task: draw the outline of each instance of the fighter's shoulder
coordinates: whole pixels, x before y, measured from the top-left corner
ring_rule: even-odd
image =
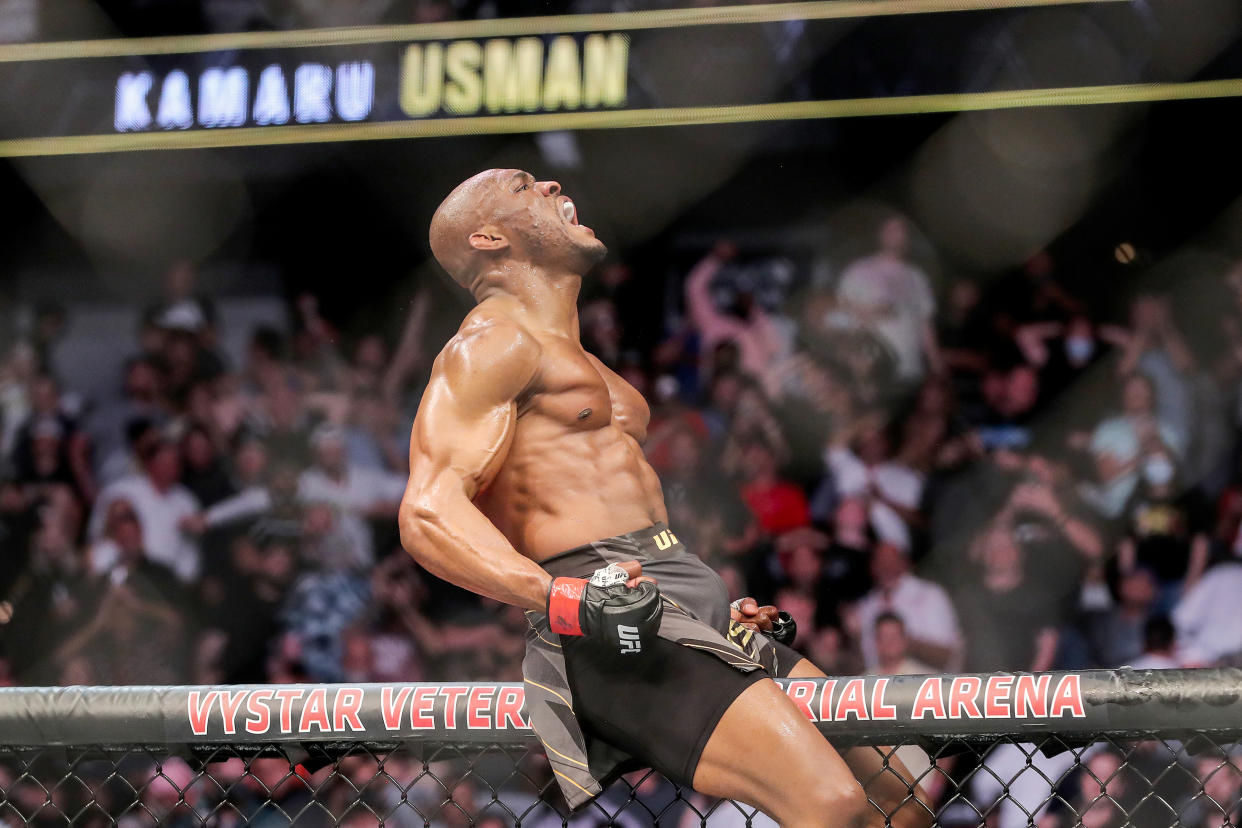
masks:
[[[476,309],[466,317],[458,331],[447,343],[437,359],[437,366],[454,385],[484,383],[501,392],[509,392],[515,395],[527,386],[537,371],[542,350],[538,341],[530,332],[508,317]]]

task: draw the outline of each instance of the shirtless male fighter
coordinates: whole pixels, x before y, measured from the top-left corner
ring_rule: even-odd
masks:
[[[659,479],[641,451],[649,409],[638,392],[581,347],[576,303],[583,275],[605,256],[605,246],[578,219],[575,206],[557,184],[517,170],[488,170],[460,184],[437,209],[430,228],[431,249],[442,266],[478,302],[436,360],[413,427],[409,481],[399,516],[403,546],[429,572],[476,593],[524,608],[530,625],[524,671],[528,715],[571,807],[588,802],[615,773],[647,765],[702,793],[749,803],[786,826],[882,826],[883,814],[868,803],[860,779],[896,825],[926,824],[928,812],[911,791],[905,768],[894,758],[888,770],[872,747],[837,753],[770,677],[824,675],[795,651],[751,630],[771,623],[750,600],[732,611],[722,579],[680,543],[668,526]]]

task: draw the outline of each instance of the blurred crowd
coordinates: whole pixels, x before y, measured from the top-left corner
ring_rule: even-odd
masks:
[[[685,545],[721,572],[733,593],[777,604],[798,620],[798,647],[829,674],[1232,665],[1242,660],[1242,615],[1232,603],[1242,589],[1242,264],[1195,282],[1196,300],[1141,287],[1104,305],[1079,293],[1048,252],[988,281],[943,274],[907,219],[895,214],[879,221],[863,255],[819,260],[806,274],[722,240],[677,278],[660,312],[634,297],[643,276],[614,260],[586,279],[580,302],[583,344],[647,396],[653,414],[645,449],[663,484],[671,525]],[[22,336],[5,343],[0,382],[0,682],[26,685],[460,680],[519,681],[524,623],[520,612],[461,591],[422,572],[400,547],[395,518],[407,475],[409,427],[434,356],[466,305],[424,285],[402,311],[399,336],[338,330],[311,294],[292,299],[286,325],[254,327],[243,359],[229,359],[219,341],[230,322],[216,298],[196,292],[193,268],[180,264],[168,274],[165,299],[144,309],[127,358],[115,370],[115,394],[90,396],[63,384],[56,354],[73,329],[74,306],[40,305]],[[637,316],[665,320],[656,337],[635,336]]]
[[[869,254],[817,264],[806,279],[722,241],[679,277],[663,314],[632,298],[640,277],[613,261],[588,278],[581,297],[583,344],[649,397],[653,414],[645,450],[663,482],[670,523],[684,543],[722,573],[734,593],[774,603],[796,617],[801,650],[831,674],[1236,664],[1242,651],[1242,617],[1231,605],[1242,584],[1242,463],[1238,462],[1242,364],[1242,266],[1219,273],[1188,337],[1172,296],[1139,290],[1110,319],[1077,295],[1046,252],[988,282],[950,277],[935,285],[911,251],[914,227],[897,214],[878,222]],[[517,678],[523,649],[521,613],[458,590],[419,570],[400,548],[395,516],[407,476],[409,427],[433,357],[465,304],[423,287],[403,309],[397,336],[338,331],[309,294],[290,302],[288,324],[250,330],[245,357],[234,364],[217,343],[227,320],[184,263],[168,273],[165,299],[144,309],[128,358],[116,368],[115,394],[91,398],[61,384],[57,346],[73,329],[73,307],[42,305],[0,364],[0,675],[22,685]],[[665,319],[664,329],[645,343],[628,332],[632,315]]]

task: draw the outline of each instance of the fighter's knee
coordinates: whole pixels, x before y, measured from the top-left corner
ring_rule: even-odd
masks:
[[[802,824],[816,824],[838,826],[845,828],[862,828],[866,823],[872,807],[861,785],[854,783],[830,783],[808,786],[797,800],[798,821]]]

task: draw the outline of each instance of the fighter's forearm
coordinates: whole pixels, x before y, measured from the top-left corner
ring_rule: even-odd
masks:
[[[551,577],[530,559],[523,557],[467,498],[462,494],[403,504],[400,515],[400,528],[404,548],[417,562],[434,575],[470,591],[502,602],[540,611],[545,610]]]

